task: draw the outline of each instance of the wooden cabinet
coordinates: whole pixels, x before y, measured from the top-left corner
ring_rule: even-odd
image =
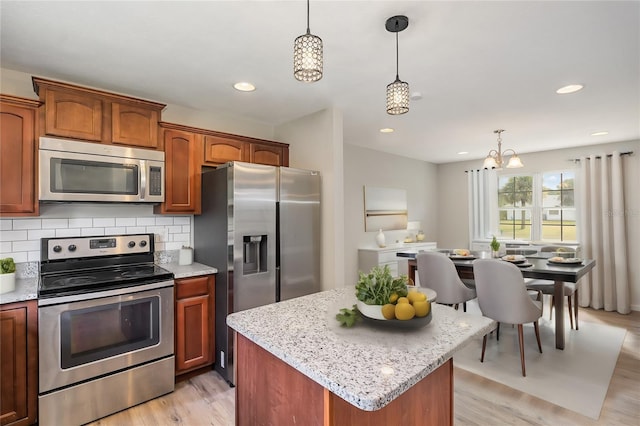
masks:
[[[40,134],[111,144],[115,144],[152,149],[163,150],[162,144],[158,137],[158,123],[165,105],[158,103],[59,82],[34,77],[32,78],[34,89],[44,103],[44,108],[41,117]]]
[[[13,303],[0,306],[0,374],[2,378],[0,392],[0,425],[28,425],[36,422],[37,414],[37,402],[38,384],[37,372],[38,364],[37,351],[38,347],[37,338],[37,300],[25,302]]]
[[[246,143],[240,140],[208,135],[204,135],[204,165],[216,165],[223,164],[230,161],[247,161],[246,147]]]
[[[230,161],[240,161],[278,166],[289,166],[288,144],[257,139],[249,137],[229,134],[199,129],[202,133],[204,138],[202,162],[201,164],[205,166],[217,166]]]
[[[212,365],[215,359],[215,331],[214,316],[215,279],[214,275],[200,276],[175,280],[175,340],[176,376],[204,367]]]
[[[154,212],[161,214],[199,214],[201,210],[201,170],[199,152],[202,145],[202,135],[190,131],[188,127],[167,123],[161,123],[161,137],[164,143],[165,153],[165,202],[154,207]]]
[[[7,95],[0,95],[0,216],[37,216],[39,203],[36,187],[36,120],[39,101],[25,99]]]
[[[278,146],[269,144],[253,142],[249,144],[249,162],[253,163],[277,166],[288,166],[288,148],[285,150],[282,146]]]

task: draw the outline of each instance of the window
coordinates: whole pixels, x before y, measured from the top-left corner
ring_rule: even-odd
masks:
[[[574,191],[575,173],[571,171],[563,171],[526,175],[503,175],[498,178],[498,200],[499,230],[501,238],[520,240],[567,241],[577,241],[576,213]]]

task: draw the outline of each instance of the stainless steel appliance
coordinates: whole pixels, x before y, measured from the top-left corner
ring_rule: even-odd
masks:
[[[174,390],[174,334],[173,273],[154,265],[154,234],[136,234],[93,237],[41,238],[40,282],[38,292],[39,359],[39,425],[69,425],[84,424]]]
[[[233,370],[234,361],[232,332],[226,325],[226,316],[231,313],[320,291],[320,177],[317,172],[290,168],[235,162],[231,162],[202,175],[202,214],[194,217],[195,260],[218,268],[216,280],[216,358],[215,369],[232,385],[235,380]]]
[[[45,137],[41,137],[39,141],[39,200],[47,201],[118,202],[159,203],[164,201],[164,152],[149,150]]]

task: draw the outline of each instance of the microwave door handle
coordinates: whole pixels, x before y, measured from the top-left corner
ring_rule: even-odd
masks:
[[[147,184],[147,169],[146,160],[139,160],[140,166],[140,200],[144,200],[147,190],[146,188]]]

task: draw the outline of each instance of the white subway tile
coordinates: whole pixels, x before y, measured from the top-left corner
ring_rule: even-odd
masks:
[[[187,244],[190,240],[190,235],[188,234],[172,234],[171,242],[187,242]]]
[[[154,226],[155,224],[155,218],[153,217],[141,217],[136,219],[136,225],[139,226]]]
[[[8,241],[2,241],[4,242],[0,242],[0,252],[4,253],[5,252],[10,252],[12,249],[12,242]]]
[[[180,242],[168,242],[164,244],[166,245],[165,246],[164,250],[170,251],[171,250],[178,250],[182,248],[183,244]]]
[[[94,218],[93,221],[93,227],[111,227],[115,226],[115,219],[113,218]]]
[[[183,227],[181,226],[168,226],[167,229],[169,233],[169,234],[182,233],[183,231],[182,232]]]
[[[146,232],[145,227],[139,226],[140,227],[135,226],[131,226],[130,228],[129,225],[126,229],[126,233],[131,234],[135,234],[144,233]]]
[[[81,229],[81,236],[103,236],[105,235],[104,228],[85,228]]]
[[[93,222],[91,218],[70,218],[69,221],[69,228],[89,228],[93,226]]]
[[[175,216],[174,219],[174,224],[179,225],[190,225],[192,216]]]
[[[154,249],[157,253],[159,251],[163,251],[167,250],[166,248],[166,244],[168,243],[160,242],[154,242]]]
[[[189,233],[191,232],[191,226],[189,225],[183,225],[182,228],[182,232]]]
[[[158,225],[173,225],[174,223],[174,217],[168,216],[170,217],[160,216],[156,216],[155,219],[155,224]]]
[[[19,230],[17,231],[3,231],[0,235],[0,241],[14,241],[27,240],[28,238],[28,231],[24,230]]]
[[[28,254],[28,260],[29,262],[33,262],[40,261],[40,251],[29,251]]]
[[[28,233],[28,239],[31,240],[38,240],[41,238],[46,238],[55,237],[55,230],[51,229],[46,229],[48,230],[29,230]]]
[[[26,252],[12,252],[10,253],[4,254],[3,252],[2,256],[5,257],[12,257],[15,263],[23,263],[28,261],[28,253]]]
[[[8,231],[13,230],[13,221],[10,219],[0,219],[0,231]]]
[[[17,252],[40,250],[40,240],[28,240],[26,241],[17,241],[12,243],[12,251]]]
[[[29,230],[42,229],[42,223],[41,219],[14,219],[13,228],[14,230],[18,230],[22,229]]]
[[[66,219],[61,219],[55,218],[57,219],[43,219],[42,222],[42,229],[55,229],[68,228],[69,224],[69,220],[65,218]]]
[[[81,230],[76,228],[71,228],[73,229],[56,229],[55,232],[55,236],[58,237],[75,237],[80,236],[81,232]]]
[[[112,235],[123,234],[127,233],[126,227],[106,227],[105,230],[105,235]]]
[[[116,222],[115,225],[119,227],[128,226],[135,226],[136,224],[136,218],[115,218]]]

